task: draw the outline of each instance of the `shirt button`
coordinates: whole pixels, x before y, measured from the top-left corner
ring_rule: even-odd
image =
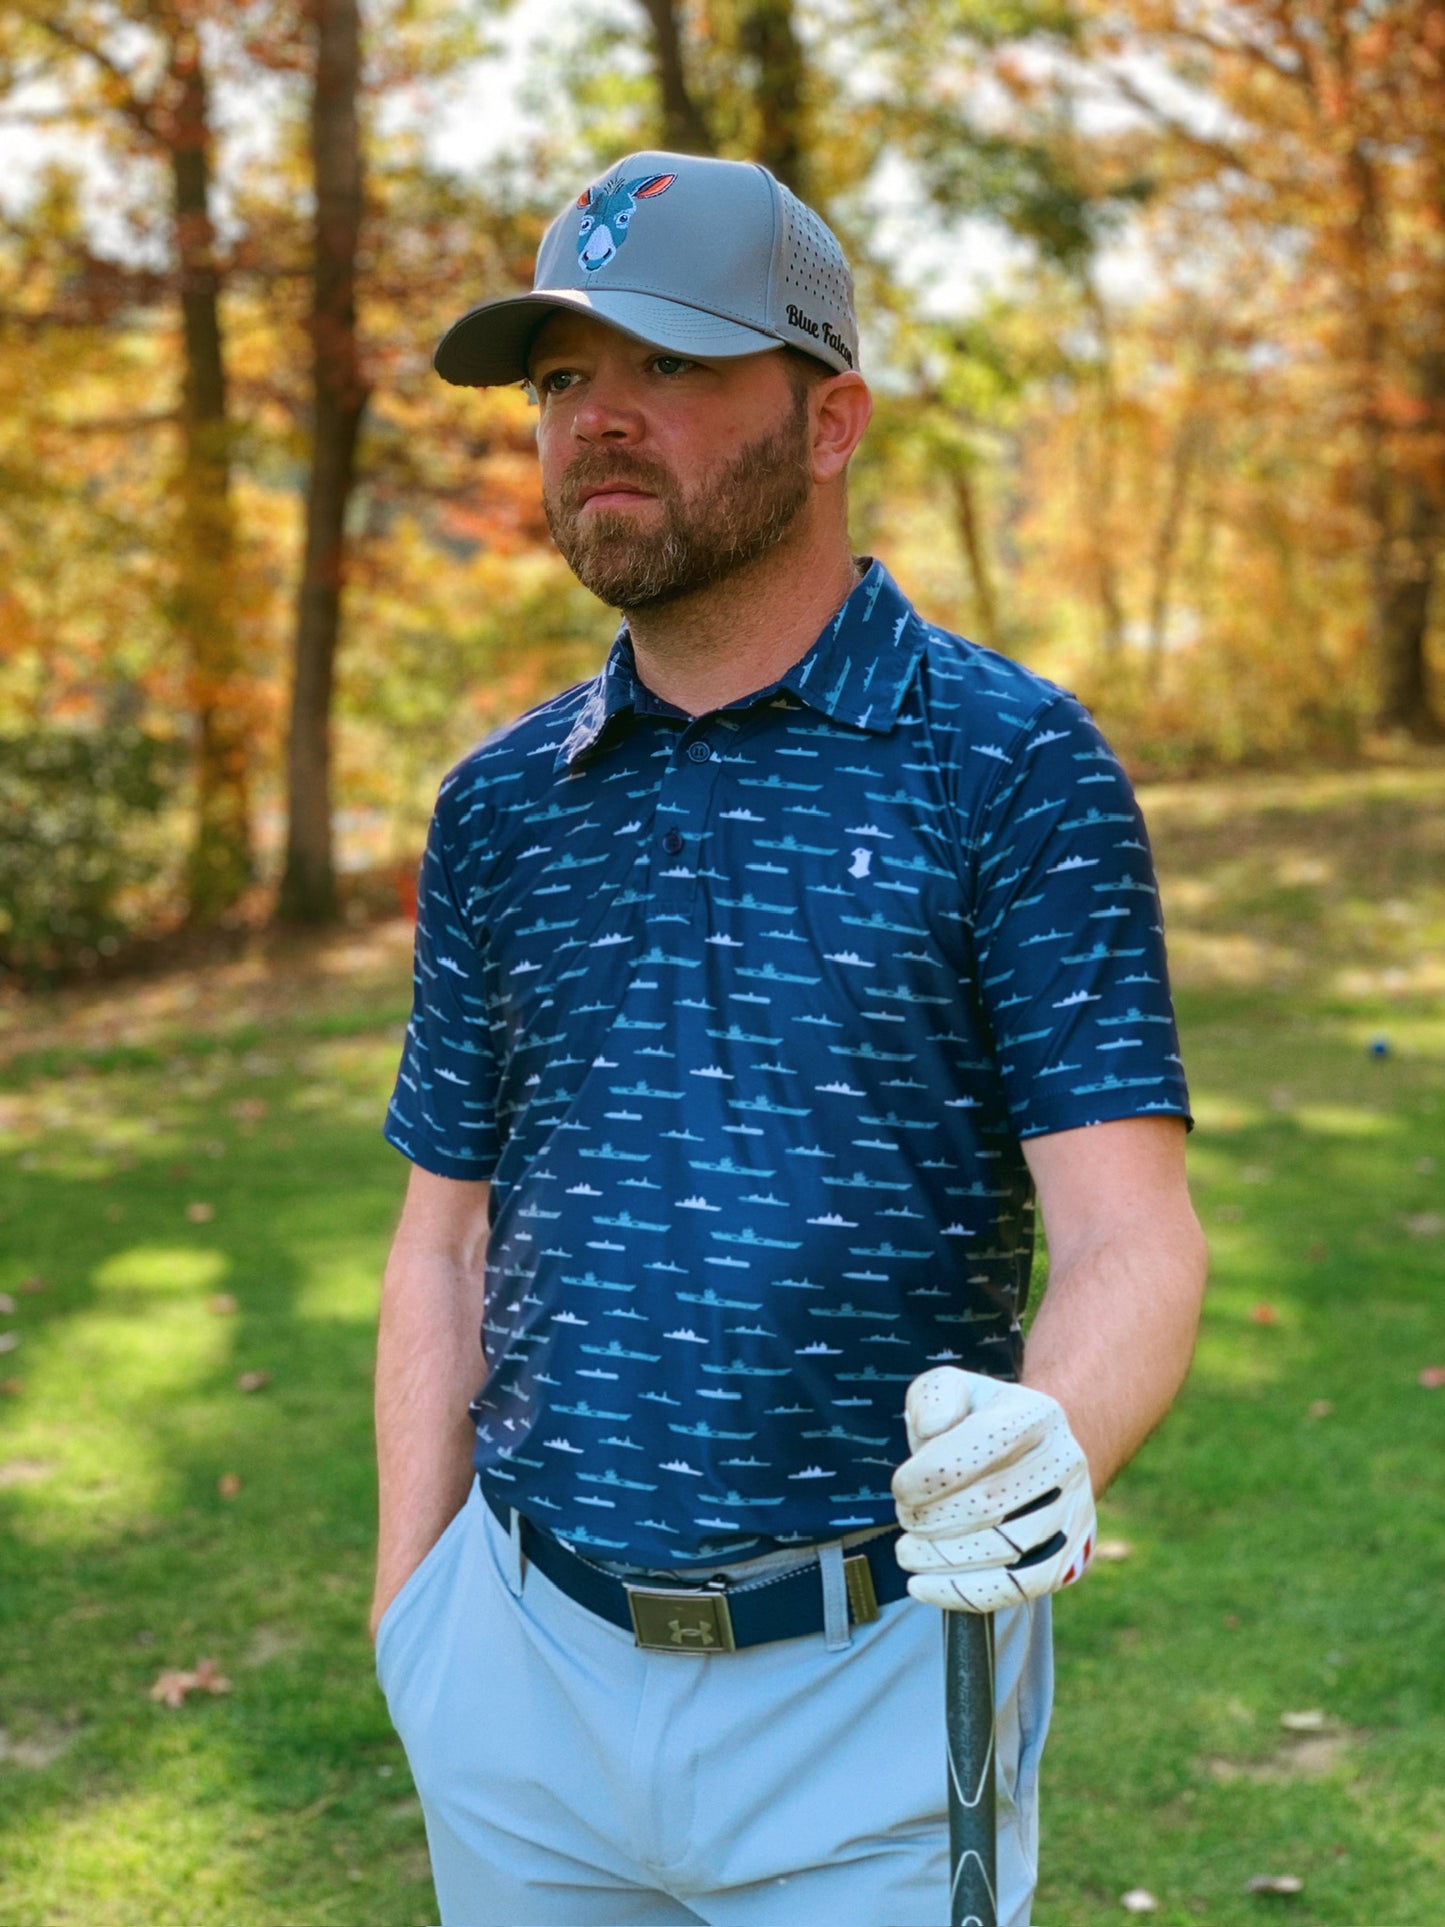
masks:
[[[667,854],[675,856],[683,850],[684,844],[684,838],[675,827],[667,831],[662,840],[662,847]]]
[[[695,763],[701,764],[709,760],[712,754],[709,745],[701,741],[696,741],[689,746],[687,753],[688,758]]]

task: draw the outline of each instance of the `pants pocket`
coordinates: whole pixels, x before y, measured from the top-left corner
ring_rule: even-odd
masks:
[[[391,1699],[389,1677],[394,1673],[393,1656],[401,1643],[401,1631],[417,1602],[438,1583],[465,1529],[475,1496],[474,1492],[449,1522],[438,1538],[422,1557],[389,1603],[378,1626],[375,1644],[376,1674],[384,1694]]]

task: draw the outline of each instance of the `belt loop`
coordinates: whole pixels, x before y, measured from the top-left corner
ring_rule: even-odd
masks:
[[[517,1599],[522,1597],[524,1583],[524,1557],[522,1547],[522,1521],[520,1513],[514,1508],[509,1508],[509,1556],[505,1572],[506,1581],[509,1590]]]
[[[845,1650],[851,1643],[848,1596],[843,1551],[840,1544],[824,1544],[818,1554],[823,1596],[825,1645],[829,1652]]]

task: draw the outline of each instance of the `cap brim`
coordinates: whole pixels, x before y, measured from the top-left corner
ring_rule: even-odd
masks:
[[[488,386],[523,381],[527,375],[527,359],[534,337],[549,314],[561,309],[587,315],[659,349],[706,358],[727,358],[767,351],[784,345],[783,338],[662,297],[619,290],[601,291],[547,289],[483,304],[458,320],[441,339],[434,356],[434,368],[443,379],[455,385]]]

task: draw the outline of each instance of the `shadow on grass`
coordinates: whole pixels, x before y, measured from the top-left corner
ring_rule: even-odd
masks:
[[[0,1283],[15,1299],[22,1347],[3,1361],[22,1387],[0,1405],[0,1607],[5,1851],[0,1910],[6,1919],[68,1919],[78,1893],[91,1892],[88,1920],[193,1920],[280,1919],[346,1920],[347,1872],[365,1875],[369,1920],[414,1920],[427,1901],[417,1821],[401,1757],[373,1684],[365,1624],[375,1513],[369,1393],[377,1284],[404,1170],[376,1133],[394,1045],[361,1044],[310,1044],[310,1060],[248,1068],[231,1054],[184,1054],[162,1069],[132,1063],[46,1091],[51,1126],[39,1152],[0,1161],[0,1207],[12,1233]],[[211,1656],[232,1690],[169,1709],[147,1695],[161,1670],[190,1667]],[[127,1851],[136,1833],[152,1841],[151,1870]],[[6,1910],[19,1878],[33,1915]],[[267,1372],[265,1388],[244,1393],[237,1376]]]

